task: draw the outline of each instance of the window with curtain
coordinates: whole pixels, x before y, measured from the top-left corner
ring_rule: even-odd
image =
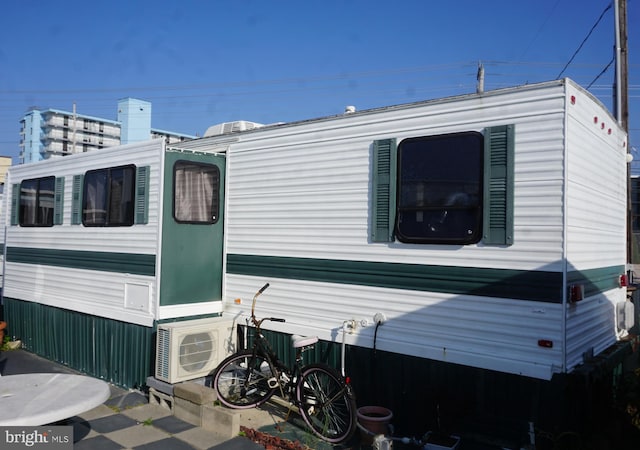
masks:
[[[174,166],[174,190],[173,213],[175,221],[182,223],[192,223],[210,224],[218,222],[219,210],[220,173],[217,166],[187,161],[177,161]]]
[[[131,226],[134,222],[135,166],[123,166],[89,171],[84,175],[82,218],[83,226]]]
[[[25,180],[20,184],[19,225],[23,226],[53,226],[55,187],[55,176],[35,179]]]

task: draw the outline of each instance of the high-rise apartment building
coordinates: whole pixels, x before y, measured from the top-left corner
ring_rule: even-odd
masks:
[[[53,109],[40,110],[33,107],[20,121],[20,163],[28,163],[59,156],[96,150],[107,147],[158,138],[163,138],[169,143],[178,142],[194,138],[195,136],[160,130],[151,128],[151,103],[138,99],[128,98],[118,101],[117,121],[78,114],[74,111],[65,111]]]

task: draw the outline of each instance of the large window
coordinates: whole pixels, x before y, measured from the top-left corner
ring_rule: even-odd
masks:
[[[370,237],[373,242],[400,242],[426,244],[471,244],[481,241],[485,245],[512,245],[514,241],[514,173],[515,125],[500,125],[486,128],[481,132],[466,132],[404,139],[399,145],[394,137],[374,141],[372,148],[372,205],[370,217]]]
[[[89,171],[84,176],[82,211],[82,223],[86,226],[131,226],[134,222],[135,166],[123,166]]]
[[[482,231],[482,211],[483,137],[480,133],[471,132],[403,140],[398,147],[398,186],[396,234],[399,240],[403,242],[434,243],[454,243],[465,244],[479,242]]]
[[[209,224],[218,222],[219,207],[220,172],[217,166],[186,161],[176,161],[174,168],[174,201],[173,210],[175,221],[182,223],[194,223]]]
[[[25,180],[20,184],[19,205],[19,224],[22,226],[53,226],[54,222],[55,192],[55,177],[46,177],[42,178]]]

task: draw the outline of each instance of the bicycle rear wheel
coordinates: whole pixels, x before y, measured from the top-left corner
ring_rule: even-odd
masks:
[[[241,409],[246,409],[261,405],[269,399],[275,392],[275,388],[269,388],[268,380],[274,377],[268,361],[260,355],[254,355],[251,350],[245,350],[234,354],[223,360],[214,374],[213,385],[219,401],[230,408]]]
[[[345,382],[331,367],[321,364],[311,364],[302,369],[300,378],[296,387],[296,394],[300,407],[300,412],[304,420],[314,433],[321,439],[327,442],[336,444],[348,440],[355,431],[356,423],[356,403],[350,387]]]

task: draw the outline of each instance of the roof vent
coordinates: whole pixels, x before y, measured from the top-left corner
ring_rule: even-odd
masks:
[[[350,114],[356,112],[356,107],[351,105],[347,106],[346,105],[344,113],[346,114]]]
[[[229,133],[245,131],[254,129],[259,128],[264,126],[263,124],[247,121],[236,121],[232,122],[227,122],[215,125],[208,128],[204,134],[204,137],[216,136]]]

